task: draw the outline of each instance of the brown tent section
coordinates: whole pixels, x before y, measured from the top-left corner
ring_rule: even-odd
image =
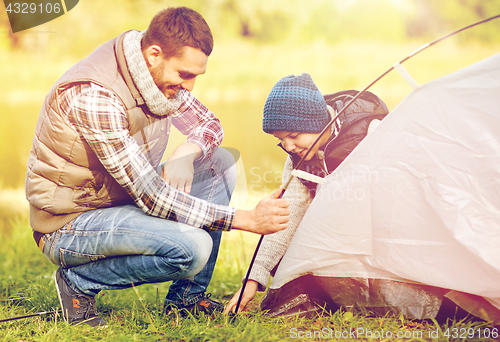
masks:
[[[324,312],[333,312],[342,309],[369,316],[403,315],[408,318],[422,320],[432,318],[443,324],[449,318],[461,319],[474,316],[488,322],[495,324],[500,324],[500,311],[482,297],[426,285],[408,283],[390,280],[376,279],[319,277],[308,274],[293,280],[278,289],[269,290],[261,303],[261,310],[266,311],[270,317],[299,315],[303,316]]]

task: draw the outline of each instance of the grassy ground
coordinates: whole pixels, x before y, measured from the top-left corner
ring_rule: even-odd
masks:
[[[163,300],[169,284],[152,284],[119,291],[104,291],[97,297],[97,308],[109,326],[103,330],[84,326],[71,326],[65,323],[59,315],[48,315],[0,323],[0,341],[207,341],[277,341],[300,340],[336,340],[377,341],[383,340],[418,341],[488,341],[492,338],[484,338],[487,326],[481,323],[451,321],[449,325],[440,326],[433,322],[417,322],[398,317],[371,318],[341,311],[308,318],[268,318],[254,307],[250,314],[231,319],[225,316],[193,318],[181,318],[174,313],[168,315],[163,312]],[[0,232],[1,247],[0,252],[0,319],[30,314],[42,311],[58,311],[59,304],[51,276],[56,268],[39,252],[33,241],[25,217],[11,222],[13,230]],[[254,238],[239,232],[230,232],[225,235],[214,277],[209,289],[218,300],[227,301],[237,289],[256,242]],[[483,338],[477,338],[480,331]],[[474,332],[476,337],[470,338]]]

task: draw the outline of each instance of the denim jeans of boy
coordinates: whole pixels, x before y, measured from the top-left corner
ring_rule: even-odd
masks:
[[[89,295],[95,295],[101,290],[121,289],[146,283],[173,281],[170,287],[165,303],[171,303],[181,306],[193,304],[203,296],[210,282],[217,257],[222,231],[212,231],[208,234],[205,230],[177,222],[150,216],[134,205],[126,205],[115,207],[92,210],[84,213],[59,230],[43,237],[46,241],[43,253],[55,264],[61,266],[61,273],[66,281],[75,291]],[[228,205],[236,180],[234,159],[230,153],[218,147],[212,156],[194,164],[195,170],[192,187],[190,194],[213,203]]]

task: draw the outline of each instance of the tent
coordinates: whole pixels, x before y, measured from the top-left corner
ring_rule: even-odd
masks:
[[[496,324],[500,324],[500,53],[480,62],[416,88],[365,138],[334,172],[327,177],[309,208],[277,270],[272,283],[260,306],[271,315],[286,315],[317,310],[319,304],[333,308],[344,307],[363,312],[382,314],[392,311],[417,319],[434,318],[446,299],[473,314]]]

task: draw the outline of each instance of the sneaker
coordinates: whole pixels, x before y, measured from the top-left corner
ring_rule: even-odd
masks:
[[[208,293],[202,297],[199,301],[194,304],[184,307],[177,306],[173,304],[167,304],[165,307],[168,315],[172,310],[174,308],[178,309],[181,316],[185,317],[189,315],[197,316],[201,313],[208,315],[212,315],[217,312],[222,313],[224,310],[224,305],[220,302],[210,299],[212,293]]]
[[[94,327],[99,326],[105,326],[108,324],[98,316],[95,306],[95,297],[78,293],[71,288],[66,282],[62,276],[59,268],[55,273],[54,278],[56,287],[63,314],[63,318],[70,324],[74,325],[82,323],[88,324]]]

